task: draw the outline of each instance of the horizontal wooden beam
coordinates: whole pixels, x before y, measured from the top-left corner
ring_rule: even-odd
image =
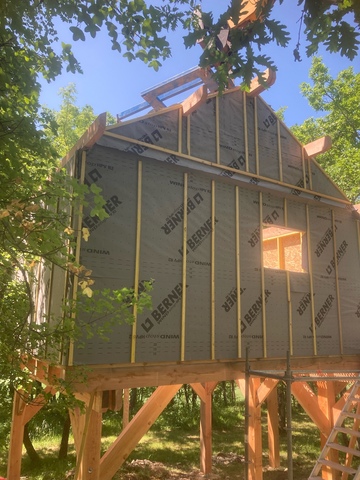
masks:
[[[246,370],[246,359],[236,360],[196,361],[165,363],[141,364],[97,365],[59,367],[52,369],[52,373],[56,372],[62,380],[72,385],[72,389],[80,400],[86,401],[88,397],[80,395],[96,390],[101,391],[108,390],[177,384],[187,384],[236,380],[243,378]],[[360,374],[360,355],[352,355],[344,356],[333,356],[291,357],[291,369],[294,376],[302,374],[314,377],[313,382],[319,377],[326,379],[328,374],[343,377],[344,381],[351,380]],[[287,358],[250,359],[251,371],[256,371],[260,376],[266,378],[266,372],[284,374],[287,366]],[[49,368],[46,361],[36,360],[36,368],[30,369],[32,377],[46,385],[56,385],[55,377],[41,374]]]
[[[177,156],[182,159],[193,161],[197,164],[206,165],[214,169],[207,173],[217,174],[216,170],[224,170],[235,173],[239,182],[244,181],[249,186],[247,182],[248,178],[260,180],[264,190],[271,191],[279,186],[285,187],[290,190],[283,195],[291,195],[295,186],[285,182],[253,173],[231,167],[213,162],[181,152],[154,144],[147,143],[147,142],[111,132],[109,128],[104,132],[104,136],[120,140],[121,141],[146,147],[150,151],[154,151]],[[337,204],[339,205],[344,204],[351,205],[351,203],[343,194],[343,198],[331,196],[314,190],[310,190],[296,185],[296,189],[304,195],[296,198],[302,201],[314,202],[318,205],[318,200],[314,200],[315,195],[319,196],[324,204],[330,200],[332,206]],[[177,104],[176,108],[182,108]],[[149,116],[145,116],[141,118],[149,118]],[[212,98],[210,94],[208,98]],[[151,157],[150,153],[148,156]],[[334,183],[335,188],[337,188]]]
[[[276,80],[276,74],[275,70],[269,69],[267,69],[264,73],[262,78],[256,77],[251,81],[250,85],[250,89],[248,95],[252,97],[258,96],[260,94],[266,90],[274,84]]]
[[[79,378],[84,378],[79,375],[83,367],[79,366],[67,367],[65,379],[72,383],[74,391],[80,392],[90,392],[96,390],[119,390],[117,389],[178,384],[190,384],[236,380],[242,377],[246,369],[245,360],[231,361],[187,362],[164,364],[131,364],[115,366],[108,365],[87,367],[86,377],[85,381],[80,381]],[[352,372],[358,375],[360,370],[360,355],[352,356],[314,357],[297,357],[291,359],[291,368],[296,375],[296,370],[309,373],[330,371],[334,373]],[[286,369],[286,358],[270,359],[251,359],[251,369],[265,373],[262,377],[266,377],[266,371],[284,373]]]
[[[325,136],[312,142],[305,145],[304,144],[304,149],[306,154],[309,158],[325,152],[329,150],[330,149],[332,145],[332,141],[330,136]]]

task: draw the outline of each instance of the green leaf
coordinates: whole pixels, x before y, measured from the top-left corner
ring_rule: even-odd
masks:
[[[101,193],[102,189],[95,183],[92,183],[90,186],[90,191],[95,194],[97,195]]]
[[[84,33],[80,28],[72,26],[71,28],[70,26],[70,30],[73,34],[73,40],[75,41],[80,40],[85,41],[85,37]]]

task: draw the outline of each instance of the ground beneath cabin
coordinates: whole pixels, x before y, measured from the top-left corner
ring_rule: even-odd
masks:
[[[212,473],[206,476],[200,473],[198,469],[190,471],[183,466],[171,467],[160,462],[145,460],[133,460],[121,469],[113,479],[120,480],[201,480],[207,479],[212,480],[244,480],[245,476],[244,471],[244,457],[233,453],[220,453],[213,457],[213,469]],[[263,480],[288,480],[288,470],[282,467],[278,469],[273,469],[267,467],[263,469]],[[299,467],[295,472],[296,466],[294,466],[294,480],[308,480],[308,475]]]

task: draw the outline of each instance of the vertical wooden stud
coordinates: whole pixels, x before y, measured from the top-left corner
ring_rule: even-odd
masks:
[[[309,185],[310,190],[314,189],[313,188],[312,180],[312,176],[311,161],[312,161],[311,158],[308,158],[307,161],[308,169]],[[306,188],[306,183],[305,186]]]
[[[235,241],[236,245],[236,275],[237,297],[236,313],[237,315],[237,342],[238,358],[241,358],[242,353],[241,344],[241,287],[240,252],[240,201],[239,188],[237,185],[235,188],[235,223],[236,237]]]
[[[248,135],[248,129],[247,108],[247,96],[245,91],[243,91],[243,112],[244,132],[244,138],[245,158],[245,162],[246,170],[248,173],[249,169],[249,156]]]
[[[258,114],[257,101],[257,97],[253,97],[254,105],[254,126],[255,146],[255,153],[256,173],[258,175],[260,175],[259,154],[259,149],[258,134],[259,136],[258,127]],[[248,167],[247,170],[248,172]]]
[[[219,109],[219,98],[220,97],[216,96],[215,101],[215,125],[216,153],[216,163],[220,164],[221,163],[220,156],[220,130]]]
[[[306,205],[307,240],[307,253],[308,257],[309,277],[310,284],[311,306],[311,319],[312,323],[313,343],[313,351],[314,355],[317,355],[317,344],[316,335],[315,314],[314,297],[313,276],[311,248],[311,235],[310,224],[309,207],[310,206]]]
[[[182,108],[179,108],[178,113],[178,152],[181,153],[182,153],[182,124],[183,112]]]
[[[211,359],[215,359],[215,197],[216,185],[214,180],[212,180],[211,185],[212,196],[211,197],[211,221],[212,225],[211,238]]]
[[[303,188],[307,189],[306,173],[306,169],[307,163],[305,160],[305,149],[306,148],[302,147],[301,152],[302,167],[303,177]],[[309,171],[309,175],[310,177],[310,173]]]
[[[338,319],[339,343],[340,345],[340,353],[343,354],[343,339],[342,328],[341,307],[341,303],[339,283],[338,263],[337,258],[337,251],[336,232],[335,217],[335,213],[333,209],[331,210],[333,241],[334,261],[334,265],[336,284],[337,315]]]
[[[277,119],[277,139],[278,155],[279,175],[279,179],[282,183],[283,181],[283,172],[282,157],[281,138],[281,123],[279,119]]]
[[[136,237],[135,261],[134,284],[134,294],[136,298],[138,294],[139,281],[140,267],[140,253],[141,231],[142,202],[142,162],[140,159],[138,162],[138,174],[137,197],[137,204]],[[137,304],[135,303],[133,308],[134,322],[132,328],[131,353],[131,363],[135,363],[136,351],[136,343],[137,321]]]
[[[259,192],[259,205],[260,227],[260,254],[261,268],[260,266],[261,274],[261,287],[262,309],[262,322],[263,344],[263,355],[265,359],[267,356],[267,342],[266,319],[266,312],[265,289],[265,278],[264,263],[263,240],[263,225],[262,221],[263,217],[263,199],[262,192]]]
[[[191,115],[190,115],[186,117],[187,136],[186,140],[187,144],[186,146],[187,148],[187,155],[191,155]]]
[[[184,206],[183,223],[183,250],[182,273],[182,281],[183,289],[182,287],[181,312],[181,343],[180,350],[181,348],[180,357],[181,361],[184,361],[185,357],[186,323],[186,289],[187,267],[187,227],[188,229],[187,220],[187,209],[188,187],[188,174],[184,172],[184,181],[183,202]]]

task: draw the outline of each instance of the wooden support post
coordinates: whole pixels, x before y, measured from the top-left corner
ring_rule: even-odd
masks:
[[[320,408],[322,412],[326,415],[328,423],[328,434],[321,432],[320,435],[321,445],[321,449],[325,446],[328,436],[333,428],[334,424],[333,417],[333,408],[335,405],[335,399],[334,382],[325,380],[325,381],[317,381],[318,403]],[[322,472],[323,478],[326,480],[340,480],[340,472],[333,471],[329,468],[323,467]],[[328,460],[338,463],[339,461],[339,457],[338,452],[331,448]]]
[[[27,393],[15,391],[13,402],[12,422],[11,427],[7,476],[8,480],[19,480],[21,473],[22,445],[23,445],[24,429],[25,425],[47,402],[46,394],[50,393],[53,395],[56,391],[51,387],[46,387],[43,393],[40,394],[34,399],[31,402],[27,403]]]
[[[275,387],[268,396],[267,399],[267,408],[268,430],[269,459],[269,465],[273,468],[278,468],[280,465],[280,455],[279,432],[278,403],[277,390]]]
[[[204,384],[204,395],[201,395],[200,424],[200,469],[203,474],[210,474],[212,469],[212,393],[217,383],[210,382]]]
[[[98,392],[92,394],[86,408],[85,420],[82,432],[80,448],[77,448],[77,463],[74,478],[77,480],[100,480],[100,455],[101,445],[102,423],[102,392]],[[83,420],[81,418],[77,434],[79,434],[83,424],[82,425]],[[79,438],[78,436],[77,443]]]
[[[23,397],[24,392],[18,393],[20,392],[15,391],[13,402],[12,420],[11,429],[8,461],[7,478],[10,480],[20,480],[21,468],[22,450],[24,431],[24,424],[23,420],[25,411],[25,406],[26,404]]]
[[[80,474],[78,477],[79,480],[100,480],[100,457],[101,445],[102,423],[102,413],[91,408],[90,414],[89,425],[87,431],[84,450],[80,465]]]
[[[123,390],[123,396],[124,394],[123,401],[123,429],[127,426],[129,422],[130,410],[130,388],[129,390],[128,388]]]
[[[260,385],[260,379],[257,377],[249,377],[249,428],[248,433],[249,453],[248,476],[248,480],[262,480],[263,476],[262,469],[262,447],[261,424],[261,406],[257,398],[257,391]]]
[[[75,450],[78,457],[80,455],[81,441],[84,432],[85,426],[85,417],[86,417],[85,413],[82,413],[80,407],[76,407],[72,410],[69,410],[70,420],[71,420],[72,434],[73,432]]]
[[[101,480],[111,480],[117,471],[121,466],[144,435],[149,429],[177,392],[182,385],[171,385],[169,386],[161,386],[155,391],[114,442],[100,460],[100,476]]]

